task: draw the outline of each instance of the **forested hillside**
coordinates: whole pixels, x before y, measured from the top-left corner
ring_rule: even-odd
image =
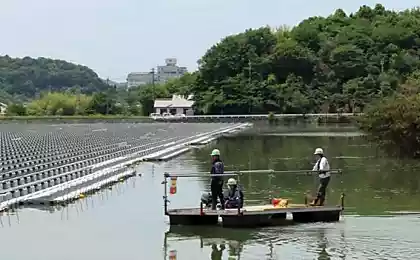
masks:
[[[108,85],[103,82],[93,70],[85,66],[78,65],[61,60],[56,60],[44,58],[33,59],[29,57],[21,58],[12,58],[8,56],[0,56],[0,101],[6,102],[17,101],[22,101],[34,98],[44,91],[63,91],[71,89],[89,94],[98,91],[107,89]]]
[[[115,100],[133,114],[139,112],[138,106],[146,116],[153,111],[153,98],[170,97],[173,93],[194,94],[196,112],[209,114],[285,113],[361,112],[373,101],[382,99],[396,93],[408,78],[420,81],[420,9],[414,9],[401,12],[389,11],[379,4],[374,7],[362,6],[356,13],[348,14],[339,9],[327,17],[310,17],[291,29],[287,27],[250,29],[242,33],[226,37],[209,49],[200,60],[198,71],[170,81],[164,84],[142,86],[108,97],[113,91],[100,91],[102,96],[108,100]],[[61,61],[39,58],[12,59],[7,57],[0,57],[0,97],[7,99],[19,97],[31,98],[44,90],[59,91],[70,88],[69,93],[76,94],[76,88],[87,94],[108,88],[90,68]]]
[[[282,113],[333,112],[351,112],[363,110],[366,104],[377,98],[381,98],[394,92],[401,83],[411,74],[419,73],[420,63],[420,10],[416,9],[399,12],[389,11],[379,4],[372,8],[363,5],[355,14],[347,14],[340,9],[328,17],[310,17],[293,28],[282,27],[277,29],[267,28],[248,30],[243,33],[226,37],[207,51],[200,61],[200,65],[196,81],[190,90],[195,96],[197,109],[203,113],[220,114],[265,113],[269,111]]]

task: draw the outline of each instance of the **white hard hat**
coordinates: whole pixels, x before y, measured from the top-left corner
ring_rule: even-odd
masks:
[[[314,154],[315,155],[323,155],[324,153],[322,148],[316,148]]]
[[[237,181],[233,178],[229,178],[227,184],[230,185],[236,185],[237,183]]]
[[[213,151],[212,149],[211,156],[220,156],[220,151],[218,149],[214,149]]]

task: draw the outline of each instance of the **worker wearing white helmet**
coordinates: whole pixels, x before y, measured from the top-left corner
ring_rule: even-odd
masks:
[[[217,198],[219,198],[222,209],[224,209],[225,201],[224,203],[223,186],[223,180],[222,176],[213,176],[216,175],[224,174],[224,165],[221,159],[220,158],[220,152],[218,149],[214,149],[211,153],[212,161],[212,166],[210,174],[212,175],[211,180],[211,189],[212,205],[212,209],[215,210],[217,205]]]
[[[232,189],[231,188],[237,185],[237,181],[233,178],[229,178],[227,183],[228,187],[228,188]]]
[[[322,206],[324,203],[326,194],[326,190],[328,186],[330,179],[330,168],[329,163],[327,159],[324,155],[324,152],[322,148],[316,148],[314,153],[317,157],[317,161],[312,170],[317,172],[319,176],[320,182],[316,199],[310,204],[313,205],[317,205]]]
[[[236,180],[234,178],[230,178],[227,183],[228,187],[228,192],[226,198],[225,208],[242,208],[243,204],[244,196],[242,191],[239,187]]]

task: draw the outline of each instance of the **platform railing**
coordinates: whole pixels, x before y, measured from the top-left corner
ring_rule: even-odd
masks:
[[[235,176],[240,175],[252,173],[273,174],[302,174],[307,175],[318,174],[318,171],[308,170],[284,170],[264,169],[257,169],[253,170],[241,170],[225,171],[224,174],[231,175],[229,174],[234,174]],[[193,172],[195,173],[177,174],[171,174],[171,176],[192,177],[203,177],[208,176],[209,172]],[[343,173],[342,169],[332,169],[328,171],[331,174],[343,174]]]
[[[164,175],[164,179],[161,184],[165,185],[164,186],[164,194],[163,198],[164,202],[164,214],[168,216],[168,202],[170,202],[168,199],[168,189],[167,185],[168,183],[168,179],[171,179],[172,181],[176,180],[175,181],[179,178],[197,178],[204,177],[203,175],[199,173],[185,174],[172,174],[165,172]],[[240,175],[237,173],[225,173],[223,174],[214,174],[210,176],[212,177],[232,177]],[[203,205],[200,206],[200,211],[203,212]]]
[[[164,179],[161,184],[164,184],[164,197],[163,195],[164,203],[164,214],[168,216],[168,202],[170,202],[168,199],[168,188],[167,186],[168,182],[168,178],[175,182],[174,186],[176,191],[176,182],[178,178],[192,178],[215,177],[231,177],[235,176],[238,177],[238,182],[241,175],[249,173],[267,173],[271,175],[276,173],[281,174],[298,174],[311,175],[318,174],[318,171],[308,170],[279,170],[268,169],[264,170],[257,170],[227,171],[223,174],[216,174],[208,175],[208,172],[200,172],[180,174],[172,174],[165,172],[164,175]],[[340,169],[332,169],[328,172],[331,174],[341,174],[344,172]],[[343,211],[344,209],[344,193],[341,193],[340,198],[340,204]],[[309,206],[308,200],[307,193],[304,196],[304,204]],[[203,203],[200,201],[200,214],[204,215],[203,207]],[[241,215],[241,210],[242,209],[238,208],[238,215]]]

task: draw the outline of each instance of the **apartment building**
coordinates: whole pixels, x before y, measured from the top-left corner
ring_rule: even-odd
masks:
[[[154,76],[152,72],[131,72],[133,73],[129,73],[127,77],[127,88],[135,87],[137,86],[149,84],[153,83],[153,76]]]
[[[173,58],[169,58],[165,59],[165,65],[159,66],[157,66],[157,71],[156,75],[159,82],[163,83],[172,78],[176,78],[180,77],[186,73],[187,72],[187,68],[185,67],[181,67],[177,66],[177,59]]]
[[[172,78],[176,78],[180,77],[188,72],[186,67],[181,67],[177,65],[177,59],[173,58],[166,58],[165,61],[165,65],[161,65],[149,72],[133,72],[128,74],[127,79],[127,87],[129,88],[142,85],[150,84],[154,82],[157,83],[164,83]]]

